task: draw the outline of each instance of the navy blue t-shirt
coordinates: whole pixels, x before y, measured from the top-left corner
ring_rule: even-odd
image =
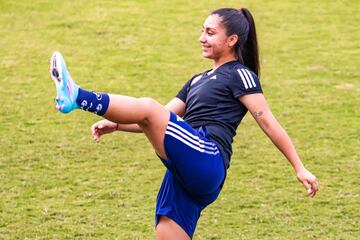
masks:
[[[206,71],[200,74],[196,75],[187,82],[179,92],[176,97],[180,99],[186,104],[184,120],[190,124],[193,128],[197,129],[201,127],[208,133],[208,137],[216,143],[224,158],[226,168],[229,167],[230,160],[232,153],[232,146],[233,138],[236,134],[236,129],[247,112],[247,108],[239,101],[239,97],[247,94],[262,93],[261,85],[256,74],[246,67],[237,61],[232,61],[224,64],[213,71]]]

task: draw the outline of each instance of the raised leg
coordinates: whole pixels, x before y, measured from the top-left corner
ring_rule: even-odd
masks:
[[[56,102],[57,102],[56,108],[63,113],[68,113],[75,109],[81,109],[95,113],[113,122],[125,124],[138,124],[150,141],[158,155],[165,160],[167,159],[163,144],[165,131],[170,117],[170,112],[157,102],[149,98],[134,98],[126,96],[106,94],[99,94],[83,90],[73,81],[68,71],[63,57],[59,52],[55,52],[52,56],[50,62],[50,74],[55,83],[57,92]]]
[[[106,112],[103,117],[113,122],[125,124],[137,123],[142,129],[145,134],[153,146],[158,155],[166,161],[167,157],[164,148],[164,137],[166,129],[170,116],[170,112],[157,102],[150,98],[134,98],[125,96],[117,95],[109,95],[110,99],[109,106]]]

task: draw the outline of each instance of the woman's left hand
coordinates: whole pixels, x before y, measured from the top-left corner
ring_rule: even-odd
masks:
[[[316,194],[319,188],[318,179],[309,171],[305,168],[300,169],[302,170],[297,171],[297,177],[300,182],[302,182],[307,192],[310,197],[314,197]]]

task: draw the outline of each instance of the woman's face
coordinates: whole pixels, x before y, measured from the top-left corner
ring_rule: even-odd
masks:
[[[229,41],[229,37],[227,36],[225,27],[221,23],[222,18],[216,14],[215,15],[211,15],[205,20],[201,34],[199,40],[202,46],[202,53],[203,57],[215,60],[215,61],[220,59],[230,54],[234,54],[233,45]]]

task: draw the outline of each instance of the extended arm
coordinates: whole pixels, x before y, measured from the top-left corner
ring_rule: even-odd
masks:
[[[239,99],[247,108],[250,112],[260,127],[264,132],[270,139],[274,144],[283,154],[288,160],[294,169],[300,182],[302,182],[311,197],[315,196],[318,189],[318,182],[315,176],[304,167],[291,140],[285,130],[281,126],[272,113],[263,95],[264,94],[250,94],[240,97]]]
[[[141,133],[142,129],[136,124],[119,124],[112,122],[108,120],[101,120],[92,125],[91,129],[93,137],[95,141],[99,141],[101,136],[101,135],[113,132],[114,131],[124,131],[128,132]],[[173,112],[179,116],[183,116],[185,112],[185,103],[181,100],[178,98],[173,98],[169,103],[164,106],[168,110]]]

